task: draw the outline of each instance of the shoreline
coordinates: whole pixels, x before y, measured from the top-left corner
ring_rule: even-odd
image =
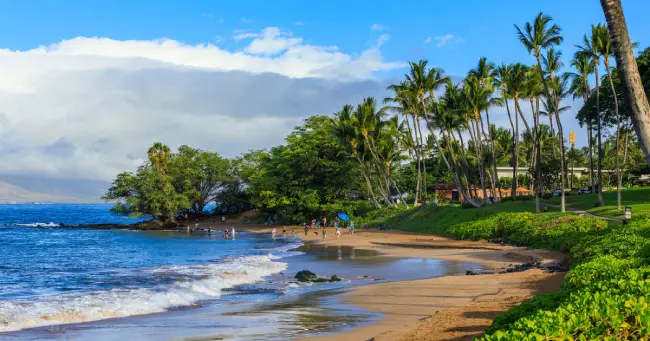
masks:
[[[306,237],[302,228],[286,227],[289,234],[292,230],[305,242],[328,247],[344,246],[358,249],[378,251],[380,256],[410,258],[425,258],[476,263],[495,270],[496,274],[482,274],[477,276],[453,275],[423,279],[367,284],[354,287],[339,296],[342,303],[381,314],[380,321],[348,330],[297,339],[301,341],[393,340],[423,341],[428,340],[471,340],[482,335],[493,319],[510,308],[538,294],[559,290],[564,278],[565,272],[547,273],[537,268],[520,272],[498,273],[498,270],[525,263],[539,262],[543,264],[568,264],[569,257],[561,253],[543,250],[531,250],[521,247],[489,243],[484,241],[469,241],[455,240],[436,236],[397,231],[356,231],[352,237],[345,230],[338,241],[330,227],[327,240],[322,240],[321,235],[314,236],[311,229]],[[272,227],[265,226],[236,224],[239,229],[254,233],[270,233]],[[282,225],[275,226],[281,236]]]

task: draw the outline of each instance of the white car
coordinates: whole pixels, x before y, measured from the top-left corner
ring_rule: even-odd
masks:
[[[590,194],[591,192],[591,190],[589,189],[581,189],[579,190],[578,190],[577,194]]]

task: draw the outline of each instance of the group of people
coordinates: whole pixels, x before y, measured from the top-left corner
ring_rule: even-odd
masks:
[[[305,223],[303,224],[305,236],[307,236],[310,228],[312,229],[316,229],[321,226],[322,230],[321,234],[324,241],[327,237],[327,218],[323,216],[319,219],[313,219],[310,224]],[[339,224],[339,219],[340,218],[336,217],[333,223],[330,224],[330,227],[335,227],[336,238],[339,239],[341,235],[341,227]],[[350,220],[350,224],[348,226],[348,230],[350,235],[354,235],[354,222]],[[318,230],[313,231],[314,236],[318,236]]]
[[[195,224],[195,229],[193,230],[191,229],[189,224],[187,224],[187,231],[190,235],[191,234],[195,231],[197,232],[201,231],[202,232],[207,232],[207,234],[211,234],[213,231],[212,227],[210,226],[206,229],[202,229],[198,220],[197,220]],[[224,238],[226,239],[230,239],[235,240],[236,232],[235,228],[233,226],[230,231],[228,228],[224,229]],[[222,222],[225,222],[225,219],[222,215]],[[218,230],[214,230],[215,232]]]

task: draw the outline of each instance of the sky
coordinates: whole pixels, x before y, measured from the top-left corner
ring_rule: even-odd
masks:
[[[186,144],[232,157],[251,149],[268,148],[282,143],[285,136],[307,116],[333,113],[347,103],[354,104],[369,96],[384,98],[386,85],[399,81],[407,70],[407,62],[425,59],[458,80],[484,56],[495,63],[536,62],[516,39],[514,24],[522,25],[542,10],[561,26],[565,41],[561,46],[567,66],[583,34],[605,19],[598,1],[577,0],[483,1],[462,0],[452,1],[338,1],[320,2],[298,1],[158,1],[2,0],[0,4],[0,159],[0,174],[47,178],[110,181],[118,172],[135,170],[144,160],[147,148],[156,140],[174,147]],[[650,46],[647,0],[622,0],[630,35],[643,48]],[[564,132],[577,131],[577,146],[586,144],[586,134],[574,118],[581,101],[567,101],[573,109],[563,114]],[[505,109],[491,109],[491,121],[508,127]]]

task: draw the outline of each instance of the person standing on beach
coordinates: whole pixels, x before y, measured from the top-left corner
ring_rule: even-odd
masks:
[[[287,229],[286,231],[286,226],[283,226],[283,237],[286,237]]]
[[[304,231],[306,237],[308,234],[309,227],[305,222],[304,227]]]
[[[327,231],[325,227],[326,226],[323,226],[322,235],[322,239],[325,240],[326,240],[326,231]]]
[[[336,227],[336,236],[337,240],[340,238],[341,234],[341,229],[337,224]]]
[[[296,234],[295,236],[295,230],[292,230],[292,239],[295,239]]]
[[[323,215],[322,221],[322,225],[324,228],[327,227],[327,218],[324,216]]]
[[[352,221],[351,220],[349,230],[351,235],[353,235],[354,231],[354,222]]]

